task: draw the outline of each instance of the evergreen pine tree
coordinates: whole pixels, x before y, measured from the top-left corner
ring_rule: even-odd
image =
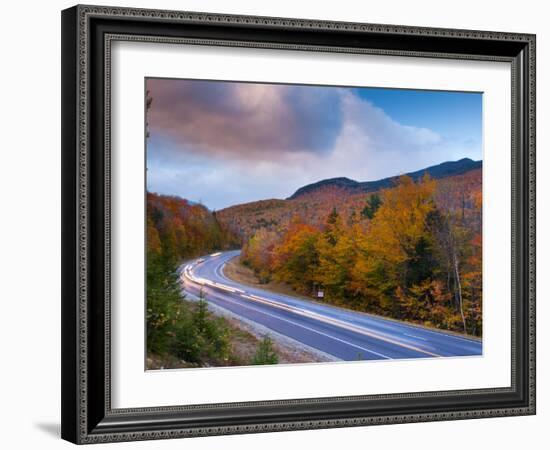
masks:
[[[251,362],[252,365],[259,365],[278,364],[278,357],[276,353],[273,348],[273,344],[271,339],[269,336],[265,336],[259,344],[256,352]]]

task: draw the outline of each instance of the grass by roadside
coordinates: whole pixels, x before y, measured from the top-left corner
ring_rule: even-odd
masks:
[[[148,353],[145,367],[149,370],[211,367],[249,366],[253,364],[255,359],[262,348],[269,347],[269,352],[273,353],[278,364],[305,363],[319,362],[324,360],[313,353],[295,347],[287,342],[281,342],[267,334],[259,333],[250,326],[235,318],[225,316],[214,310],[213,315],[223,322],[230,347],[227,358],[210,358],[200,364],[178,358],[172,354],[158,354]],[[185,307],[191,311],[196,310],[197,304],[193,301],[183,300]]]

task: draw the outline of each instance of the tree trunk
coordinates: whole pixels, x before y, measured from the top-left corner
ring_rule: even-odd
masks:
[[[458,260],[456,254],[453,248],[453,262],[455,273],[455,277],[457,285],[458,290],[459,306],[461,317],[463,324],[464,333],[467,333],[465,317],[463,309],[463,303],[462,290],[459,271],[458,264]]]

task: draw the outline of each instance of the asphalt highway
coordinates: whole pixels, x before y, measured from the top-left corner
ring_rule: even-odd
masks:
[[[206,256],[183,264],[180,269],[184,290],[197,296],[202,288],[207,301],[232,312],[235,315],[259,324],[273,331],[345,361],[362,360],[429,358],[460,356],[478,356],[482,354],[482,346],[481,341],[474,339],[363,313],[272,292],[259,288],[243,285],[228,278],[223,271],[225,264],[231,259],[239,255],[239,251],[229,251]]]

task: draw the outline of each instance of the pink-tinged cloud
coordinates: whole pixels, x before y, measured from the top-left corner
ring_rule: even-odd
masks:
[[[147,79],[146,88],[152,100],[147,119],[151,139],[160,139],[173,143],[172,148],[180,148],[184,151],[246,159],[265,159],[271,152],[292,153],[325,153],[331,150],[341,130],[341,98],[337,89],[283,85],[193,80]]]

